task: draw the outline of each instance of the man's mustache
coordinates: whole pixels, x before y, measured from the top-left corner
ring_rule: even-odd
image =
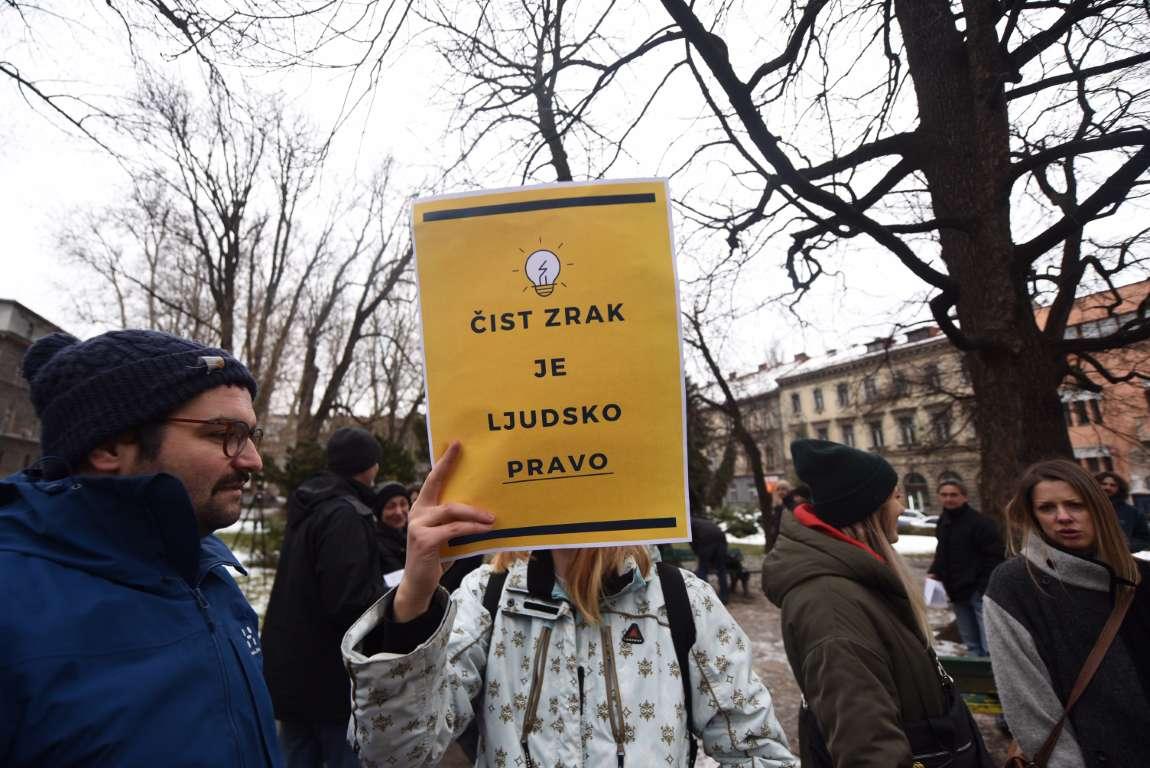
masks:
[[[244,472],[237,472],[220,480],[213,486],[212,493],[217,493],[222,491],[242,489],[247,484],[251,477],[250,473]]]

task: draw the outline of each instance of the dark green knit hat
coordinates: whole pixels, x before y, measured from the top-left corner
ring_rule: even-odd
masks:
[[[812,490],[812,502],[817,516],[830,525],[840,528],[863,520],[876,512],[889,497],[897,485],[898,477],[891,465],[879,455],[825,440],[801,439],[791,443],[790,450],[797,474]]]

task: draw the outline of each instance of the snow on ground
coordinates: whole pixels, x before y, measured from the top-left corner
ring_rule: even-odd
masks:
[[[936,547],[936,538],[932,536],[903,534],[894,545],[894,549],[902,555],[907,556],[924,556],[933,555]],[[729,538],[728,542],[740,544],[763,546],[766,538],[761,534],[738,538]],[[1150,551],[1145,555],[1150,556]]]
[[[256,519],[241,519],[231,525],[216,531],[216,535],[223,534],[228,534],[253,533],[260,530],[260,521]],[[264,520],[263,530],[268,530],[268,522]]]

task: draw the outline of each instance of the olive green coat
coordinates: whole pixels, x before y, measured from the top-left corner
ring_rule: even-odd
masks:
[[[799,524],[789,512],[784,514],[780,536],[763,565],[764,588],[770,600],[782,610],[782,631],[788,661],[825,738],[836,768],[912,768],[911,752],[901,723],[945,714],[945,699],[934,661],[916,624],[907,593],[892,570],[868,552]],[[800,729],[802,765],[814,765],[809,749],[810,737]]]

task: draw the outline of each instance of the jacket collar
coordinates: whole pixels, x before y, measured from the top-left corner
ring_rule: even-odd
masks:
[[[542,599],[567,599],[567,594],[556,577],[553,557],[550,550],[534,550],[526,565],[526,588],[528,593],[534,597]],[[646,575],[640,573],[636,562],[631,558],[627,558],[619,573],[607,575],[603,583],[605,599],[609,599],[632,588],[645,585],[647,580]]]
[[[1041,571],[1065,584],[1096,591],[1109,592],[1115,577],[1110,568],[1105,563],[1086,556],[1076,555],[1051,545],[1036,531],[1031,531],[1026,535],[1022,552],[1023,556]]]
[[[832,538],[854,546],[869,554],[881,563],[885,563],[884,559],[865,543],[844,534],[838,529],[826,523],[816,516],[813,506],[809,504],[802,504],[795,509],[793,514],[796,521],[805,527],[827,535]]]
[[[50,481],[33,481],[16,475],[0,483],[0,550],[15,551],[92,573],[106,579],[146,589],[160,590],[165,579],[174,574],[195,587],[215,566],[226,565],[243,570],[233,554],[216,536],[200,537],[190,499],[182,483],[172,475],[162,474],[133,477],[74,476]]]

